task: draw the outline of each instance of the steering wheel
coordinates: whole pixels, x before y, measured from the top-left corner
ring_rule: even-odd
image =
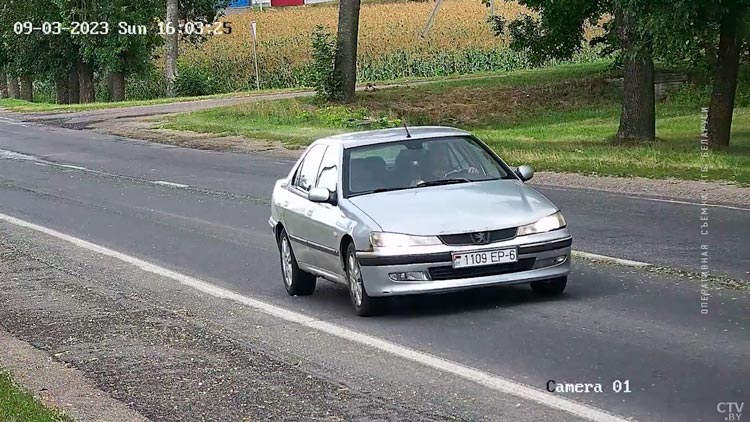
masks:
[[[463,173],[468,174],[479,174],[480,172],[479,170],[473,167],[471,167],[467,169],[458,168],[448,172],[444,175],[444,178],[449,178],[450,176]]]
[[[466,170],[458,168],[448,172],[444,175],[444,178],[449,178],[450,176],[465,172]]]

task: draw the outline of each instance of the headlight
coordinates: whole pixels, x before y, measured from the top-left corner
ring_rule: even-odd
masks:
[[[371,244],[375,247],[400,247],[423,246],[438,245],[443,244],[437,236],[416,236],[396,233],[380,232],[371,232],[370,239]]]
[[[519,236],[527,235],[546,232],[562,228],[566,226],[565,219],[559,211],[554,214],[542,218],[534,223],[519,227],[517,234]]]

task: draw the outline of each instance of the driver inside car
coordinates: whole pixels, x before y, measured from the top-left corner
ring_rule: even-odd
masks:
[[[451,152],[448,144],[436,143],[428,150],[426,167],[427,171],[423,176],[424,181],[428,182],[456,177],[460,177],[460,173],[479,174],[480,170],[474,167],[463,168],[452,165],[450,157]]]

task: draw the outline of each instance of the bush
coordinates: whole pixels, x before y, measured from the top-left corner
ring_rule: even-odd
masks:
[[[221,92],[221,90],[218,82],[211,72],[196,66],[187,66],[180,68],[175,84],[175,90],[178,96],[200,96],[213,94]]]
[[[312,53],[313,61],[311,67],[311,79],[318,98],[328,101],[333,101],[340,97],[341,89],[341,82],[334,72],[335,48],[336,41],[332,34],[328,32],[326,27],[319,25],[312,31]]]

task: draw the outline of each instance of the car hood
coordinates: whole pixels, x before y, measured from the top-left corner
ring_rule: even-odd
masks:
[[[434,235],[492,230],[519,226],[531,223],[558,210],[554,204],[541,194],[517,180],[496,180],[488,181],[410,189],[357,196],[348,199],[355,205],[372,218],[384,231],[417,235]]]

